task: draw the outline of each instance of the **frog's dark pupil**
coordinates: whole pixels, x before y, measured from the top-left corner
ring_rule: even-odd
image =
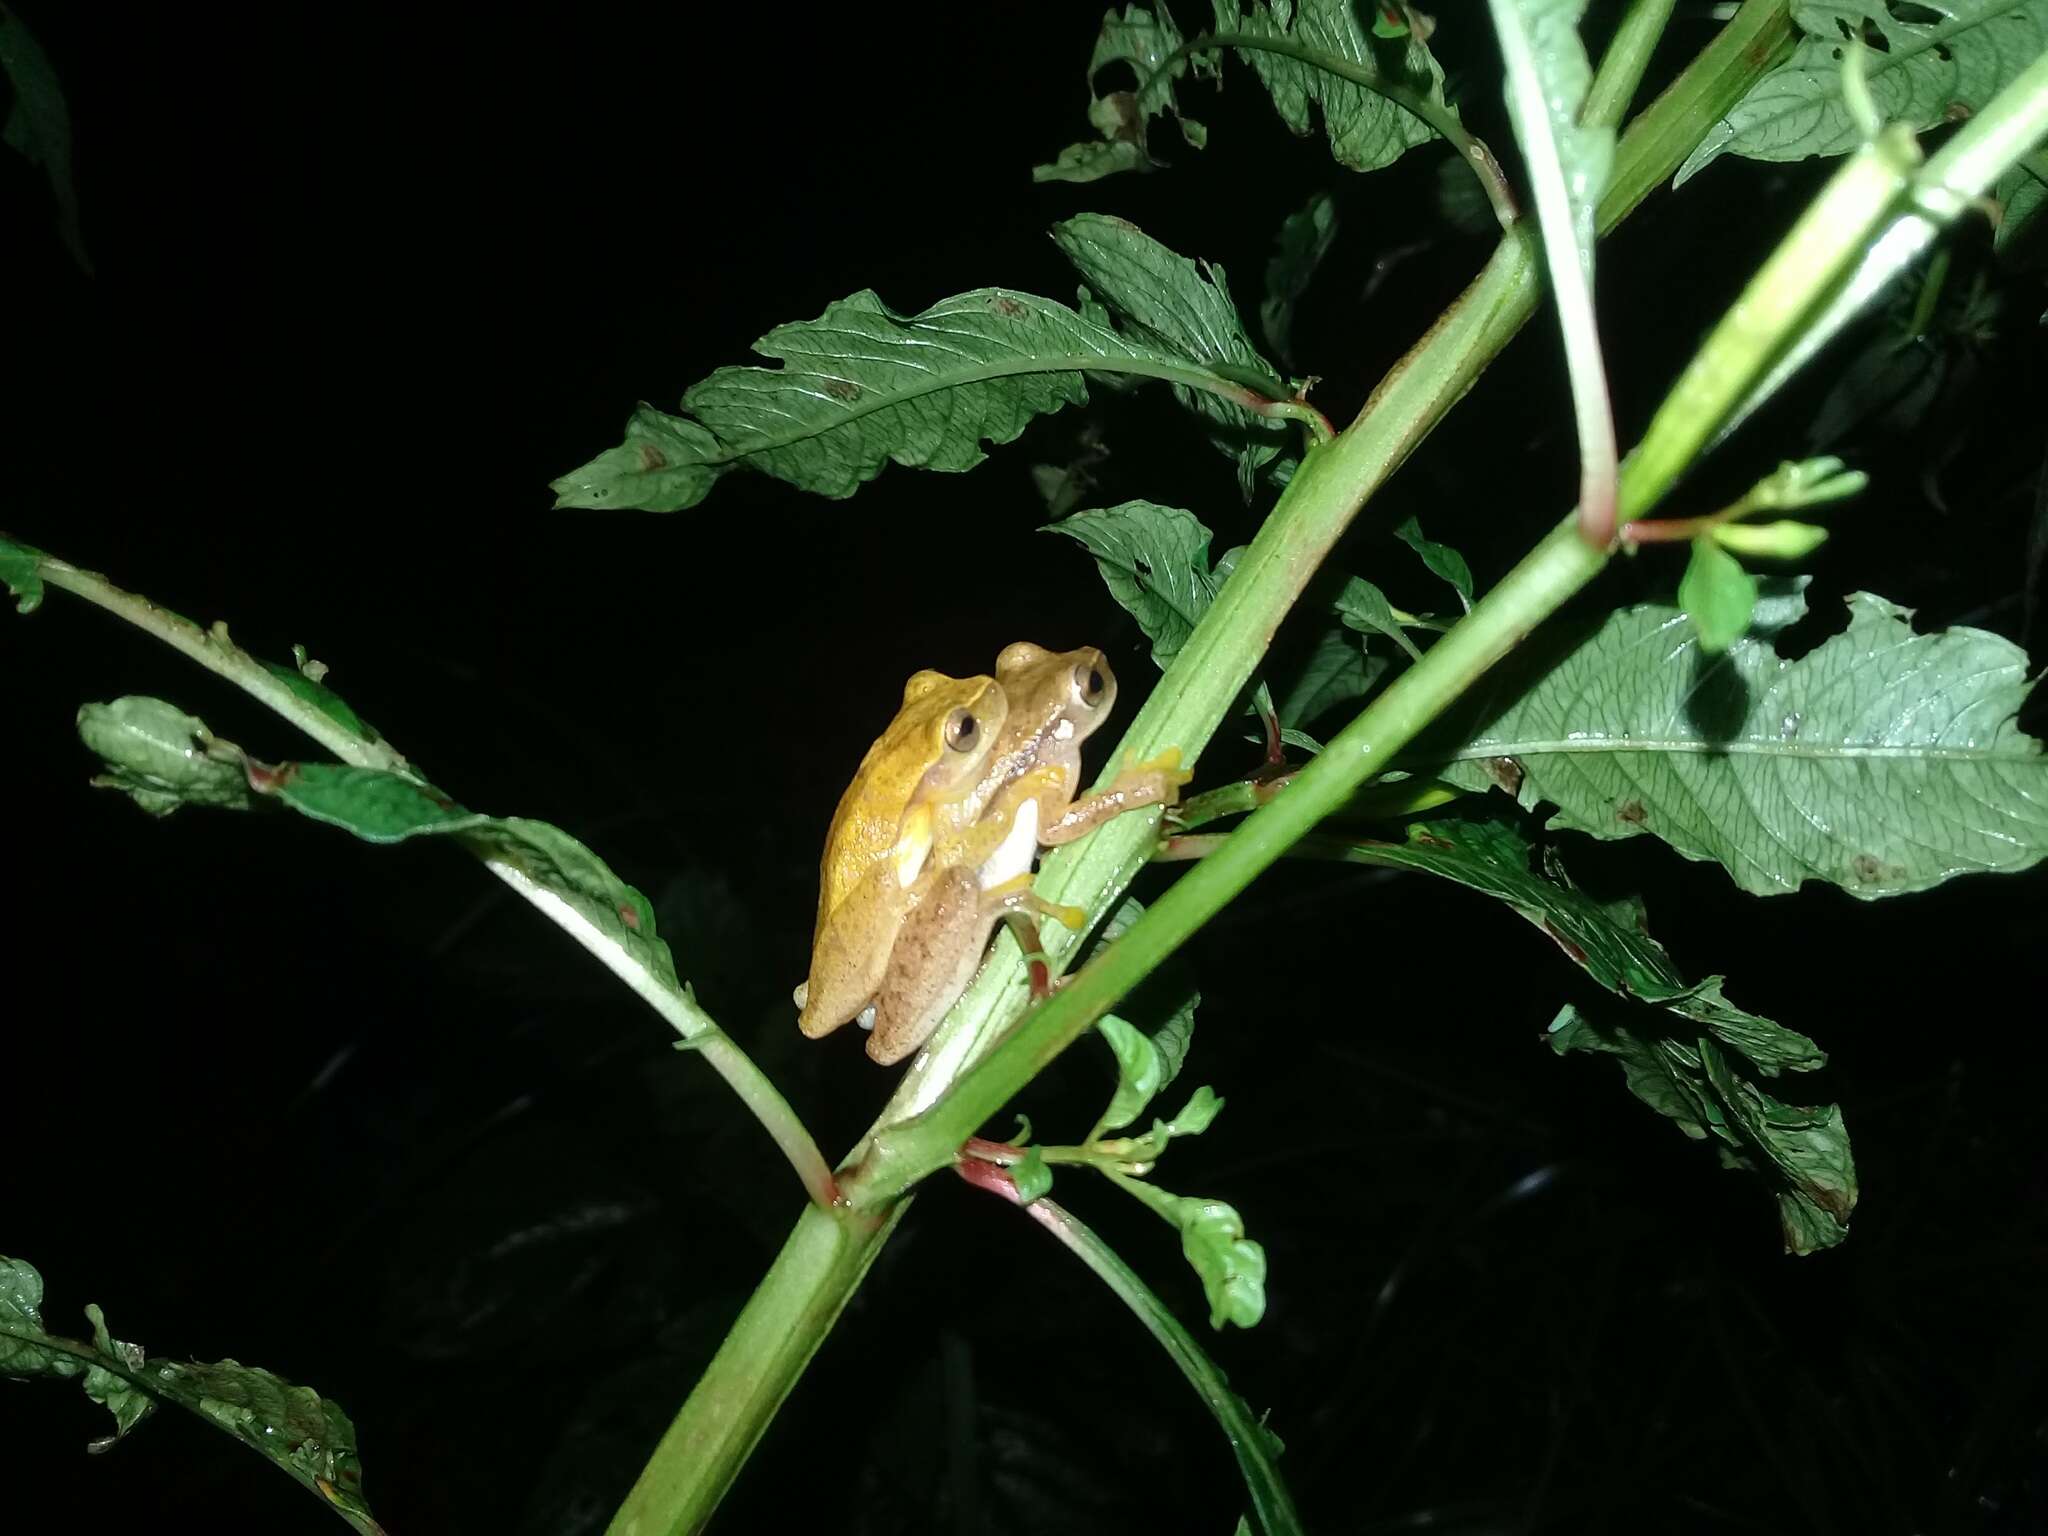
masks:
[[[1094,669],[1089,670],[1086,682],[1086,690],[1091,697],[1100,694],[1103,690],[1103,683],[1100,672]]]
[[[975,719],[971,715],[962,717],[956,724],[954,734],[956,746],[966,747],[973,741],[977,728]]]

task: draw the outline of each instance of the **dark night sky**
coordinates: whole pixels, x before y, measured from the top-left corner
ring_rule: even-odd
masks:
[[[913,669],[982,670],[1009,639],[1105,646],[1133,711],[1155,669],[1077,546],[1044,537],[1028,466],[1072,454],[1079,415],[1049,418],[968,478],[891,469],[853,500],[825,503],[741,474],[680,515],[552,513],[547,485],[769,328],[866,286],[903,312],[985,283],[1071,296],[1048,223],[1093,208],[1224,264],[1249,308],[1274,226],[1318,185],[1340,188],[1345,231],[1297,331],[1323,407],[1341,421],[1484,258],[1486,244],[1436,231],[1436,152],[1362,179],[1287,138],[1243,72],[1202,108],[1215,146],[1168,174],[1083,187],[1033,186],[1027,168],[1078,135],[1094,6],[1007,7],[967,22],[834,11],[779,25],[695,6],[648,16],[17,4],[69,92],[89,279],[69,262],[36,175],[0,154],[12,282],[0,527],[280,657],[303,642],[344,696],[466,805],[559,821],[655,898],[682,971],[837,1153],[886,1092],[851,1040],[800,1041],[786,999],[805,962],[817,846],[837,793]],[[1643,841],[1564,850],[1601,895],[1638,889],[1679,964],[1828,1046],[1862,1168],[1863,1205],[1843,1251],[1783,1259],[1766,1195],[1642,1110],[1606,1062],[1552,1059],[1540,1028],[1585,986],[1535,931],[1463,893],[1353,872],[1275,872],[1197,941],[1205,1004],[1186,1083],[1213,1082],[1231,1108],[1161,1179],[1236,1204],[1273,1260],[1267,1322],[1214,1343],[1238,1390],[1272,1415],[1303,1510],[1317,1530],[2048,1530],[2040,1069],[2043,874],[1867,907],[1826,890],[1761,904]],[[256,1362],[328,1392],[356,1419],[372,1503],[395,1532],[598,1530],[796,1213],[796,1191],[758,1133],[649,1015],[452,849],[373,849],[306,822],[184,813],[158,825],[97,790],[70,723],[81,700],[162,693],[264,758],[305,750],[281,724],[114,621],[60,596],[0,629],[12,731],[0,782],[15,808],[0,1248],[41,1267],[58,1331],[90,1300],[155,1353]],[[1239,1496],[1221,1439],[1138,1328],[1014,1214],[946,1180],[918,1204],[735,1491],[723,1529],[758,1530],[807,1510],[828,1531],[1228,1530]],[[1878,484],[1814,564],[1817,612],[1854,588],[2017,636],[2025,514],[2047,416],[2035,282],[2002,277],[2008,320],[1910,425],[1848,440]],[[1370,510],[1343,557],[1406,600],[1430,596],[1386,529],[1411,513],[1495,577],[1572,494],[1570,421],[1547,319],[1533,326]],[[1602,254],[1603,303],[1625,438],[1817,175],[1728,163],[1646,209]],[[312,1500],[214,1432],[166,1412],[102,1460],[81,1449],[104,1425],[76,1390],[0,1390],[8,1481],[117,1517],[269,1531],[334,1529]],[[1224,468],[1155,389],[1104,403],[1103,502],[1139,495],[1195,508],[1227,549],[1256,526]],[[1065,1191],[1189,1319],[1202,1302],[1165,1229],[1084,1186]],[[1103,1052],[1084,1043],[1031,1096],[1045,1135],[1079,1134],[1107,1089]],[[1801,453],[1826,375],[1746,432],[1710,483]],[[1479,132],[1505,145],[1484,35],[1442,42]],[[1606,603],[1669,586],[1675,570],[1644,559],[1600,588]],[[1248,770],[1219,740],[1202,783]]]

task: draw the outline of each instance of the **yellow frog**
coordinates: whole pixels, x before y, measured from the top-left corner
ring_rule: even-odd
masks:
[[[1031,887],[1031,866],[1038,846],[1070,842],[1112,815],[1154,804],[1171,805],[1190,775],[1180,769],[1178,749],[1126,769],[1107,789],[1077,802],[1081,744],[1104,722],[1115,700],[1116,682],[1103,654],[1093,646],[1056,654],[1028,641],[1007,646],[997,660],[996,681],[1008,699],[1008,718],[984,778],[995,782],[977,819],[951,818],[958,830],[936,840],[918,898],[906,914],[876,992],[868,1053],[885,1066],[921,1047],[980,965],[994,923],[1005,911],[1043,912],[1078,928],[1086,913],[1040,900]]]
[[[809,978],[794,993],[804,1034],[819,1037],[870,1011],[900,927],[924,894],[934,842],[956,846],[962,828],[976,821],[1003,777],[992,772],[1008,710],[1004,690],[987,675],[958,680],[927,669],[908,679],[899,713],[866,753],[831,822],[821,866],[819,902]]]

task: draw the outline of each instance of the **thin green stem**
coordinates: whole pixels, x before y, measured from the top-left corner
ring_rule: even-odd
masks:
[[[1506,72],[1508,101],[1543,235],[1544,255],[1564,350],[1581,459],[1579,506],[1582,534],[1593,547],[1604,547],[1614,539],[1618,451],[1614,423],[1593,301],[1593,235],[1590,209],[1575,205],[1568,162],[1583,134],[1574,122],[1553,120],[1551,98],[1556,82],[1546,73],[1546,50],[1540,46],[1529,16],[1516,0],[1490,0]]]
[[[490,872],[560,927],[649,1004],[730,1086],[783,1152],[815,1204],[830,1207],[838,1196],[832,1172],[806,1127],[772,1082],[691,997],[653,974],[580,912],[514,863],[472,848]],[[233,642],[224,623],[205,631],[192,621],[61,559],[36,551],[37,566],[45,585],[70,593],[145,631],[246,693],[315,740],[342,762],[424,782],[402,754],[382,739],[353,730],[293,690],[263,663]]]
[[[1193,1337],[1142,1279],[1089,1227],[1051,1199],[1042,1198],[1022,1208],[1089,1268],[1148,1330],[1182,1372],[1224,1432],[1239,1463],[1261,1529],[1270,1536],[1285,1536],[1303,1529],[1274,1457],[1277,1445]],[[964,1159],[959,1169],[967,1182],[1014,1204],[1021,1203],[1010,1178],[984,1163],[978,1168]]]
[[[1677,0],[1632,0],[1616,29],[1594,81],[1580,109],[1579,122],[1590,127],[1614,127],[1620,123],[1634,97],[1674,9]]]
[[[1730,109],[1757,79],[1788,57],[1795,39],[1789,0],[1748,0],[1674,82],[1630,123],[1595,221],[1603,236],[1621,222],[1648,194],[1672,175],[1701,140],[1707,128]],[[1595,79],[1591,94],[1601,96],[1612,64],[1618,70],[1628,59],[1616,60],[1611,52]]]
[[[298,694],[260,662],[232,641],[224,622],[205,630],[185,617],[114,585],[104,577],[38,551],[39,569],[44,582],[99,607],[156,638],[253,697],[313,739],[344,763],[404,775],[417,780],[419,776],[393,747],[354,732]]]

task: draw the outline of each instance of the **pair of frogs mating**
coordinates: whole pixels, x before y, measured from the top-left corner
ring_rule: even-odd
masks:
[[[1006,912],[1040,912],[1079,928],[1086,914],[1039,898],[1032,889],[1031,866],[1038,846],[1070,842],[1107,818],[1145,805],[1172,805],[1189,774],[1181,770],[1178,748],[1127,768],[1106,790],[1078,800],[1080,746],[1110,713],[1117,685],[1101,651],[1091,647],[1060,653],[1018,641],[999,655],[994,675],[957,679],[926,669],[907,681],[899,714],[869,749],[832,819],[821,868],[819,907],[809,977],[794,993],[803,1034],[818,1038],[857,1018],[870,1032],[866,1051],[877,1063],[894,1064],[921,1046],[978,968],[995,922]]]

